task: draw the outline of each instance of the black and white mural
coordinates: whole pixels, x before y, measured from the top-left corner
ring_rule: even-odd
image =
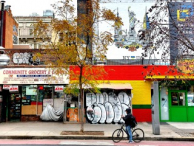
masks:
[[[122,91],[117,94],[113,92],[102,92],[101,94],[97,93],[98,94],[90,93],[86,93],[86,115],[88,122],[93,123],[91,124],[98,123],[102,124],[104,123],[108,123],[106,124],[113,123],[122,123],[124,122],[121,117],[121,116],[126,114],[125,112],[126,108],[130,107],[131,105],[131,98],[127,93]]]

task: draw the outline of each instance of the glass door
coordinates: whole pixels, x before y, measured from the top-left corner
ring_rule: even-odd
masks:
[[[12,93],[10,94],[9,107],[9,120],[12,121],[20,121],[21,113],[21,97],[19,93]]]
[[[170,117],[170,121],[177,122],[182,122],[187,121],[187,107],[186,102],[187,104],[186,99],[187,101],[186,91],[181,91],[173,90],[171,91],[170,92],[169,97]]]

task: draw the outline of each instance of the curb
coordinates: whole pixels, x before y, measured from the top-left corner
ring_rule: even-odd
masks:
[[[0,139],[69,139],[86,140],[112,140],[112,137],[104,136],[78,136],[80,135],[76,136],[69,136],[65,135],[67,136],[0,136]],[[194,137],[180,137],[182,138],[175,137],[169,138],[171,137],[145,137],[144,140],[147,141],[194,141]],[[126,139],[127,138],[123,139],[126,140]]]

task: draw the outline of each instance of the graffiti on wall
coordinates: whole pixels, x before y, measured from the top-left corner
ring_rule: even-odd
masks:
[[[39,65],[40,63],[40,59],[38,58],[35,60],[33,60],[33,54],[31,53],[26,52],[24,53],[14,53],[13,56],[13,63],[18,64],[28,64]]]
[[[103,92],[102,94],[96,93],[98,94],[91,93],[87,93],[86,96],[86,116],[89,122],[94,124],[95,123],[102,123],[100,124],[107,123],[122,123],[124,122],[122,118],[121,117],[122,115],[126,115],[125,111],[131,104],[131,97],[127,95],[128,94],[124,92],[120,92],[117,96],[114,92],[108,92],[110,93]]]

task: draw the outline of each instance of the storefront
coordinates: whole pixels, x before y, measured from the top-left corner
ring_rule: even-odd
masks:
[[[180,122],[194,122],[194,85],[192,81],[188,81],[188,84],[186,85],[182,85],[171,87],[162,87],[160,90],[160,109],[161,121]]]
[[[47,104],[53,105],[54,108],[62,108],[64,111],[63,122],[72,122],[74,123],[79,122],[78,112],[79,106],[79,102],[78,98],[70,95],[65,96],[61,89],[69,83],[67,78],[63,76],[56,77],[52,72],[47,69],[43,68],[16,68],[12,69],[7,68],[0,70],[1,75],[0,79],[0,83],[3,89],[0,93],[3,97],[3,117],[4,121],[15,120],[29,121],[32,120],[39,120],[40,116],[44,109]],[[84,106],[86,113],[86,122],[93,123],[116,123],[120,121],[121,115],[126,107],[131,107],[132,111],[136,118],[138,122],[151,122],[151,81],[145,81],[144,74],[141,73],[145,70],[144,66],[139,65],[135,66],[127,65],[129,66],[104,66],[105,69],[108,75],[103,80],[99,78],[99,82],[109,82],[112,87],[102,84],[98,87],[101,89],[101,94],[93,94],[86,91],[84,95]],[[89,109],[95,111],[96,117],[97,118],[91,119],[90,115],[87,115]],[[122,86],[128,84],[126,88]],[[64,104],[63,107],[60,103]],[[11,115],[14,114],[14,117]]]
[[[0,93],[2,96],[2,112],[1,121],[35,121],[40,120],[40,116],[45,108],[48,104],[52,106],[56,110],[64,111],[64,101],[65,95],[63,89],[68,83],[67,77],[63,76],[56,76],[51,70],[43,68],[17,68],[11,69],[7,68],[5,69],[1,69],[0,72],[2,76],[0,77],[0,81],[2,89]]]

